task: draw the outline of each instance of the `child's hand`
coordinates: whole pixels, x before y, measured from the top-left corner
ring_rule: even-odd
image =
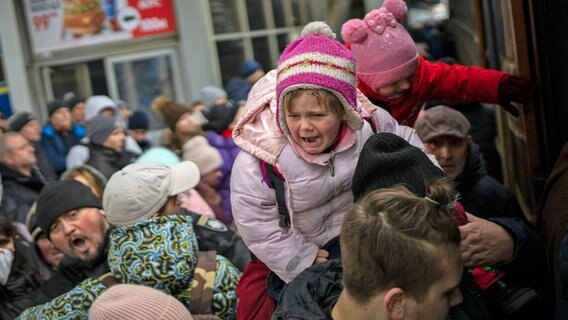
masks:
[[[529,101],[532,97],[533,92],[535,91],[535,87],[530,79],[513,75],[505,75],[501,80],[498,89],[498,94],[499,104],[508,112],[517,117],[519,116],[519,110],[510,103],[512,102],[521,103],[523,104]]]
[[[317,256],[315,260],[314,264],[318,264],[327,261],[328,255],[329,257],[329,252],[323,249],[319,249],[318,252]]]

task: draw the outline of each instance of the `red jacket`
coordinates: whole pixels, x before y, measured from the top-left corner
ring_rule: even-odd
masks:
[[[468,101],[474,101],[490,103],[498,103],[498,84],[506,73],[474,66],[450,65],[441,62],[432,63],[420,56],[418,69],[411,79],[411,87],[407,93],[398,98],[390,100],[373,91],[370,87],[359,81],[358,87],[373,103],[389,110],[391,114],[400,124],[413,126],[422,105],[426,102],[434,100],[442,100],[447,102]]]

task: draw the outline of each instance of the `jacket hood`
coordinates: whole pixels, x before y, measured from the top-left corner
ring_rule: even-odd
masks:
[[[107,96],[103,95],[98,95],[94,96],[90,96],[86,101],[85,118],[86,123],[87,122],[96,116],[99,115],[102,110],[109,108],[114,110],[116,115],[118,107],[114,101]]]
[[[115,277],[123,283],[130,283],[141,284],[152,287],[171,294],[186,305],[189,305],[193,275],[197,264],[198,250],[197,240],[193,228],[191,216],[165,216],[142,221],[131,225],[115,228],[110,235],[111,240],[108,259],[109,267]]]
[[[275,164],[280,153],[286,144],[287,140],[278,127],[276,119],[276,96],[275,92],[276,86],[276,70],[271,70],[253,86],[246,103],[243,107],[245,109],[241,117],[237,122],[232,135],[234,141],[241,149],[270,164]]]
[[[290,144],[295,153],[309,162],[324,164],[334,155],[330,153],[317,155],[311,155],[307,153],[292,140],[291,136],[284,134],[278,125],[277,115],[276,86],[276,82],[277,70],[271,70],[253,86],[246,103],[243,107],[245,109],[243,114],[237,123],[232,134],[235,144],[243,150],[264,161],[270,164],[275,165],[282,150],[286,144]],[[345,126],[347,130],[341,140],[335,148],[335,152],[340,152],[349,148],[357,141],[357,134],[350,127]],[[359,100],[357,110],[362,110]]]

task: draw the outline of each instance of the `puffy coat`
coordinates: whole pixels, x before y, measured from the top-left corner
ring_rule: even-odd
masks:
[[[210,145],[216,148],[221,154],[223,159],[223,163],[220,170],[223,175],[217,188],[217,190],[221,197],[221,202],[224,212],[230,223],[232,222],[232,213],[230,199],[230,180],[233,164],[240,150],[240,148],[236,145],[231,137],[224,137],[213,131],[206,131],[206,137]]]
[[[191,298],[192,284],[198,256],[197,241],[192,225],[192,219],[188,216],[167,216],[143,221],[115,229],[110,233],[109,266],[113,276],[121,283],[141,284],[155,288],[172,295],[188,307]],[[98,278],[88,278],[70,291],[45,304],[26,309],[18,319],[88,319],[88,310],[95,299],[108,288]],[[229,318],[233,315],[236,305],[235,289],[241,273],[225,258],[218,255],[216,259],[216,269],[213,290],[212,312],[223,319]]]
[[[352,203],[351,180],[359,154],[364,143],[374,132],[366,121],[363,128],[355,132],[347,128],[347,133],[333,151],[308,158],[301,155],[291,138],[284,135],[277,126],[275,101],[276,71],[274,70],[257,82],[250,94],[243,114],[233,131],[233,140],[244,152],[239,153],[234,163],[231,179],[231,202],[234,221],[249,249],[285,282],[289,282],[302,271],[314,263],[319,247],[338,235],[342,219]],[[292,225],[286,230],[279,227],[279,215],[277,210],[275,191],[263,183],[260,165],[260,159],[275,166],[285,179],[286,201]],[[361,93],[358,99],[371,118],[377,132],[391,132],[401,136],[423,150],[422,143],[411,128],[399,125],[387,112],[371,104]]]
[[[499,71],[473,66],[449,65],[441,62],[433,63],[419,56],[419,67],[411,81],[411,89],[401,97],[390,100],[380,95],[362,82],[358,83],[359,88],[372,102],[389,110],[393,117],[402,124],[413,126],[420,109],[425,102],[436,100],[442,100],[447,102],[466,101],[475,101],[491,103],[498,103],[498,84],[505,74]]]

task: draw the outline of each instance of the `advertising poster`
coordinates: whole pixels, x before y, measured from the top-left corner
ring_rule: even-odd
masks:
[[[176,25],[172,0],[25,0],[25,6],[28,28],[30,33],[33,50],[35,54],[47,54],[54,51],[127,40],[176,32]]]

